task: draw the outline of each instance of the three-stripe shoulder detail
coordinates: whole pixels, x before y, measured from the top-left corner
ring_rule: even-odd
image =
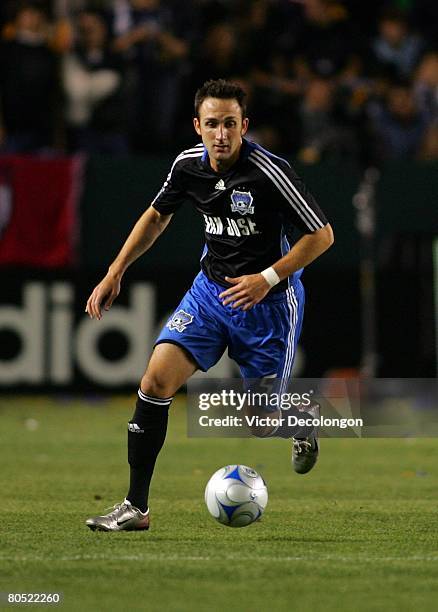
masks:
[[[199,143],[196,145],[188,149],[184,150],[179,154],[177,158],[180,157],[192,154],[193,153],[199,153],[199,152],[203,153],[204,149],[204,147],[203,143]]]
[[[291,205],[307,227],[313,231],[320,229],[325,226],[325,224],[306,201],[290,179],[281,168],[272,161],[268,155],[256,149],[249,156],[249,160],[253,162],[273,183]]]
[[[188,159],[193,158],[201,157],[204,151],[204,147],[202,143],[200,143],[192,148],[185,150],[177,156],[172,165],[164,183],[160,190],[152,202],[152,206],[161,194],[165,191],[171,179],[173,170],[178,162]]]
[[[173,163],[169,173],[169,178],[176,164],[181,161],[186,159],[199,157],[203,155],[204,149],[202,142],[194,147],[186,150],[177,156]]]

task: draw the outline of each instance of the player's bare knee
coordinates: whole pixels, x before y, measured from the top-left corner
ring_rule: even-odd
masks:
[[[147,395],[153,397],[162,398],[166,398],[172,396],[175,390],[169,386],[169,382],[164,375],[158,372],[149,372],[147,371],[144,375],[141,381],[140,387],[143,392]]]

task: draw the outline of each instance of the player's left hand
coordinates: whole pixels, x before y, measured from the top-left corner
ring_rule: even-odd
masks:
[[[244,311],[248,310],[263,299],[270,290],[270,286],[262,275],[259,273],[257,274],[245,275],[233,278],[225,276],[225,280],[233,286],[222,292],[219,296],[222,301],[224,306],[232,302],[232,308],[242,307]]]

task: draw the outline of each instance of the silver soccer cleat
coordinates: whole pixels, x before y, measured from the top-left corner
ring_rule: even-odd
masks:
[[[92,517],[86,520],[86,524],[92,531],[120,531],[125,530],[130,531],[141,530],[145,530],[149,529],[149,509],[145,514],[125,499],[122,503],[114,505],[113,510],[108,514],[100,516]]]
[[[304,474],[308,472],[313,468],[317,461],[319,453],[319,447],[317,439],[318,432],[318,428],[315,427],[314,433],[308,437],[302,438],[293,438],[292,457],[292,463],[295,473]],[[319,419],[320,413],[320,405],[315,402],[310,408],[306,410],[313,418]]]
[[[316,437],[302,438],[304,439],[294,438],[293,437],[292,459],[293,468],[296,473],[304,474],[310,471],[314,466],[318,459],[319,449],[318,443]]]

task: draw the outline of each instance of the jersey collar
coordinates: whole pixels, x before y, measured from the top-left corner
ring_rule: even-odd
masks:
[[[206,147],[204,146],[203,154],[201,158],[201,162],[204,168],[209,171],[213,174],[219,176],[226,175],[234,170],[239,167],[240,164],[247,159],[251,151],[251,146],[249,142],[243,137],[239,157],[235,163],[229,168],[223,172],[218,172],[214,171],[210,164],[209,156]]]

